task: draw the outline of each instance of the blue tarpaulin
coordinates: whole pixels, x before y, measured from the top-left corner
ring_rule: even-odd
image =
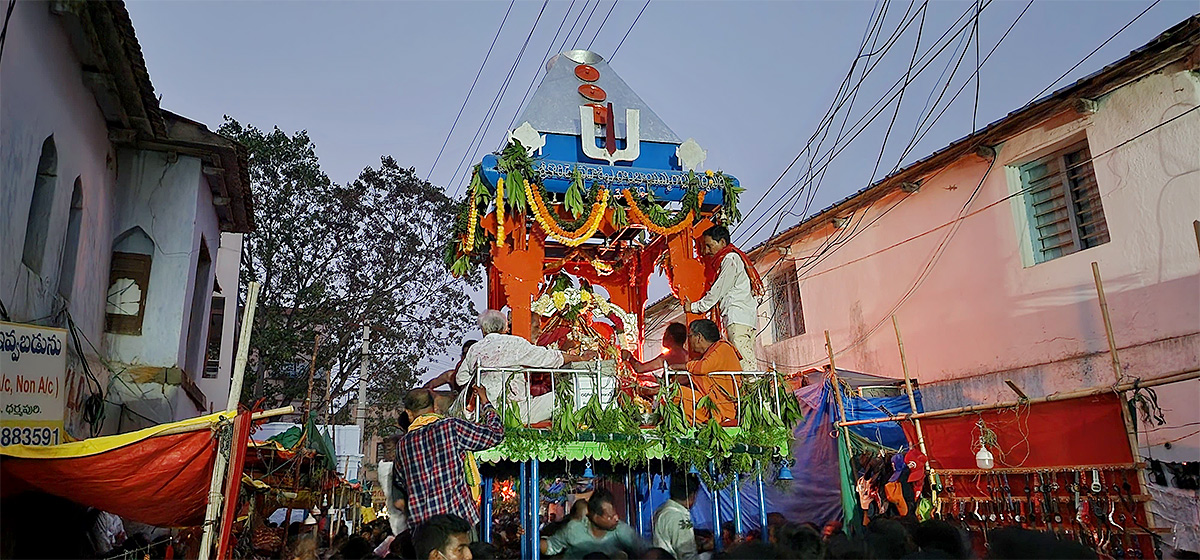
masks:
[[[838,416],[832,385],[827,381],[796,389],[795,393],[800,402],[804,417],[794,430],[796,439],[793,449],[794,464],[791,468],[794,480],[782,490],[768,483],[765,494],[768,512],[779,512],[792,522],[811,522],[821,525],[831,520],[840,520],[843,516],[838,451],[834,423]],[[850,395],[844,400],[847,421],[881,417],[912,412],[907,396],[862,398]],[[850,427],[855,434],[884,447],[899,449],[907,446],[902,428],[895,421]],[[757,491],[754,479],[744,480],[741,495],[743,531],[757,530],[759,524]],[[713,529],[710,493],[705,489],[692,509],[693,524],[698,528]],[[727,489],[719,492],[721,521],[732,520],[733,494]],[[918,411],[922,410],[919,390],[914,390]]]

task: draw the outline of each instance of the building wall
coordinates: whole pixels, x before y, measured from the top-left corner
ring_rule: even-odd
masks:
[[[192,417],[202,412],[177,389],[181,370],[197,379],[202,369],[212,285],[221,237],[211,194],[199,158],[111,145],[105,121],[63,27],[46,2],[19,2],[14,8],[8,25],[0,80],[4,85],[0,108],[0,240],[0,298],[14,321],[66,327],[67,314],[78,328],[81,344],[69,343],[65,388],[65,420],[68,432],[79,438],[99,433],[82,420],[83,401],[102,392],[109,417],[101,431],[126,431],[142,424]],[[141,336],[105,334],[106,301],[114,242],[122,233],[139,226],[155,243]],[[22,262],[43,144],[52,134],[57,156],[48,213],[48,226],[40,273]],[[78,248],[66,247],[74,187],[78,179],[81,197]],[[214,263],[197,285],[197,261],[202,238]],[[75,254],[72,286],[61,286],[64,257]],[[204,319],[190,326],[194,293],[198,293],[196,314]],[[147,384],[146,373],[157,369],[164,373]],[[112,363],[122,375],[111,376],[106,364]],[[236,293],[236,257],[231,286]]]
[[[81,330],[98,345],[104,324],[103,306],[107,285],[108,254],[111,243],[112,196],[115,180],[114,154],[102,114],[81,78],[80,66],[60,25],[44,3],[20,3],[14,8],[7,35],[4,60],[0,73],[4,88],[0,101],[0,178],[0,237],[7,241],[0,246],[0,294],[14,321],[34,321],[52,315],[59,286],[59,274],[75,178],[80,178],[83,200],[79,257],[68,310]],[[35,274],[21,262],[38,161],[44,141],[52,134],[57,150],[57,178],[49,231],[41,275]]]
[[[83,400],[93,393],[97,383],[103,389],[109,378],[97,352],[104,344],[104,305],[108,284],[116,176],[115,151],[109,141],[106,123],[90,91],[83,83],[80,65],[56,16],[52,15],[46,2],[18,2],[13,9],[6,36],[4,57],[0,72],[3,94],[0,98],[0,214],[0,288],[0,297],[14,321],[64,326],[65,318],[54,316],[65,305],[83,340],[83,350],[68,343],[68,369],[64,384],[66,389],[65,427],[75,438],[90,435],[90,427],[84,423],[81,412]],[[52,134],[57,150],[57,176],[41,275],[35,274],[21,262],[38,161],[44,141]],[[79,244],[74,276],[67,303],[58,297],[62,261],[72,194],[76,177],[80,181],[82,199]],[[84,374],[84,362],[97,381],[91,385]]]
[[[1098,261],[1125,376],[1149,378],[1200,366],[1200,256],[1193,228],[1200,202],[1200,111],[1191,113],[1126,144],[1129,140],[1200,104],[1200,81],[1195,73],[1172,67],[1115,90],[1100,100],[1094,115],[1068,113],[1034,126],[1001,145],[992,171],[984,158],[969,156],[926,178],[918,193],[908,195],[898,192],[879,201],[842,231],[827,226],[792,244],[783,266],[798,266],[807,333],[782,341],[772,341],[769,303],[760,308],[763,356],[790,370],[825,364],[824,330],[829,329],[838,367],[895,377],[903,375],[890,315],[895,314],[903,335],[909,370],[922,382],[928,410],[1014,398],[1002,381],[1010,378],[1032,397],[1115,382],[1090,263]],[[1083,138],[1088,139],[1111,242],[1035,265],[1032,261],[1025,206],[1012,168]],[[1161,390],[1180,393],[1193,404],[1187,413],[1181,405],[1170,421],[1177,425],[1199,420],[1194,405],[1200,394],[1195,383]],[[842,235],[876,219],[822,259],[809,258],[830,235]],[[978,185],[980,189],[957,228],[951,224]],[[780,253],[771,249],[759,266],[764,273],[774,264]],[[1199,436],[1192,448],[1200,453]]]
[[[196,236],[198,180],[202,166],[197,158],[164,153],[122,149],[118,156],[118,196],[121,201],[114,223],[114,235],[118,236],[134,227],[139,227],[155,242],[141,336],[107,334],[109,359],[121,363],[169,368],[183,366],[191,291],[199,242]]]
[[[221,410],[227,403],[236,351],[240,313],[238,296],[239,292],[239,275],[242,250],[243,234],[235,233],[221,233],[220,238],[220,246],[216,255],[216,281],[220,286],[225,300],[219,360],[219,369],[216,378],[204,378],[201,374],[196,380],[198,387],[204,392],[211,404],[213,411]]]

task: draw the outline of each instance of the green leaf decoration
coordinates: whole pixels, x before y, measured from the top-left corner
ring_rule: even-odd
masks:
[[[507,173],[506,180],[505,198],[508,205],[513,213],[524,215],[527,209],[527,203],[524,185],[524,178],[519,170],[512,170]]]

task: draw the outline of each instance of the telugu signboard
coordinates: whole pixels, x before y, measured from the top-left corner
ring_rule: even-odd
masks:
[[[31,325],[0,322],[0,445],[55,445],[63,442],[64,382],[67,350],[66,346],[67,332],[61,329]]]

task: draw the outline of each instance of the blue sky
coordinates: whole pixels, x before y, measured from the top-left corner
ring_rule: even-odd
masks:
[[[508,1],[348,1],[154,1],[127,2],[156,91],[162,96],[162,107],[217,128],[225,114],[258,127],[308,131],[332,180],[345,183],[386,154],[452,192],[462,180],[463,169],[499,145],[529,86],[539,79],[547,52],[592,46],[681,138],[695,138],[710,154],[705,166],[735,174],[745,187],[744,213],[802,150],[837,93],[871,21],[885,5],[884,1],[761,1],[591,0],[515,1],[502,28]],[[981,69],[977,108],[973,80],[905,158],[901,156],[928,104],[932,104],[964,46],[959,35],[908,86],[886,146],[883,138],[896,105],[892,104],[832,161],[807,213],[814,212],[858,190],[902,163],[916,160],[965,135],[982,126],[1022,106],[1150,6],[1153,2],[1035,0]],[[903,22],[914,21],[896,39],[864,81],[853,106],[851,124],[905,75],[917,36],[922,2],[887,1],[877,51]],[[1111,63],[1197,11],[1195,0],[1162,0],[1059,82],[1055,89]],[[982,0],[979,31],[981,58],[987,55],[1029,2],[1022,0]],[[927,3],[918,53],[932,45],[973,2],[940,0]],[[433,164],[499,27],[500,35],[436,169]],[[975,70],[975,50],[967,51],[938,112]],[[497,113],[478,150],[468,147],[493,104]],[[781,230],[799,220],[806,212],[799,206],[783,216]],[[751,239],[734,239],[746,247],[764,239],[771,225]],[[775,190],[782,193],[798,178],[793,169]],[[504,96],[496,97],[515,61],[517,66]],[[871,172],[883,146],[879,172]]]

